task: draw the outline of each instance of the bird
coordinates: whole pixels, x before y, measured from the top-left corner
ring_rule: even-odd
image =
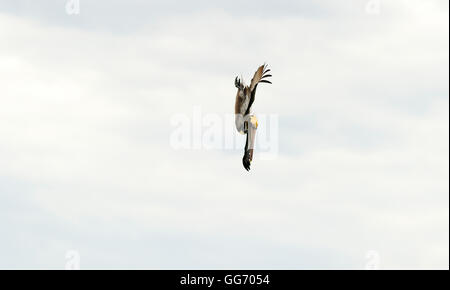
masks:
[[[246,142],[244,150],[244,155],[242,159],[242,163],[245,169],[249,172],[253,156],[254,144],[256,132],[258,125],[257,118],[251,114],[251,108],[255,100],[256,89],[259,83],[266,83],[273,84],[265,78],[273,77],[269,73],[271,70],[267,68],[267,64],[259,66],[254,75],[248,87],[241,78],[237,77],[235,79],[235,86],[237,89],[235,104],[235,123],[237,131],[241,134],[246,134]]]

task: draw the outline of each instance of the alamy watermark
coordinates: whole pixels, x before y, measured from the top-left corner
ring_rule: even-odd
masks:
[[[365,10],[367,14],[374,15],[380,15],[382,6],[381,0],[368,0],[367,4],[366,2]]]
[[[176,114],[172,115],[170,122],[173,129],[170,135],[169,142],[172,149],[179,150],[243,150],[245,143],[246,137],[238,132],[235,127],[235,114],[203,113],[200,106],[194,106],[191,114]],[[279,125],[278,114],[255,114],[258,123],[258,127],[256,135],[255,150],[259,159],[273,159],[278,155],[279,143]]]
[[[74,250],[70,250],[66,252],[65,257],[66,260],[65,267],[66,270],[79,270],[80,268],[80,255],[78,251]]]
[[[365,269],[368,270],[378,270],[380,269],[381,261],[380,255],[378,251],[372,250],[371,250],[366,253],[366,260]]]
[[[65,10],[68,15],[78,15],[80,12],[80,0],[67,0],[65,7]]]

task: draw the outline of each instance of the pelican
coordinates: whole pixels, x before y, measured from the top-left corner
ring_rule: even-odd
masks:
[[[254,144],[256,132],[258,125],[257,118],[253,115],[251,115],[251,107],[255,99],[256,89],[259,83],[267,83],[271,84],[272,83],[264,78],[272,77],[273,76],[267,73],[271,70],[267,69],[267,65],[263,64],[258,68],[253,77],[249,86],[245,85],[242,78],[236,77],[235,80],[235,85],[238,90],[237,91],[235,105],[235,123],[237,131],[241,134],[247,134],[246,143],[244,151],[244,155],[242,161],[244,168],[249,171],[253,156]]]

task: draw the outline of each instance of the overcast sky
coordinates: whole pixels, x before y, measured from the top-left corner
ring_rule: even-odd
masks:
[[[378,269],[449,269],[449,9],[447,0],[424,0],[220,1],[133,1],[80,0],[79,14],[68,14],[65,0],[0,0],[0,268],[40,268],[64,269],[68,261],[66,255],[72,249],[79,255],[81,268],[148,269],[363,269],[375,259]],[[272,159],[259,158],[258,150],[249,173],[241,165],[243,149],[175,149],[170,143],[174,115],[184,114],[192,121],[195,109],[222,117],[233,113],[235,92],[234,78],[241,74],[248,81],[256,68],[265,61],[272,69],[273,85],[259,85],[254,113],[278,116],[278,154]],[[237,134],[232,126],[222,134],[229,137]]]

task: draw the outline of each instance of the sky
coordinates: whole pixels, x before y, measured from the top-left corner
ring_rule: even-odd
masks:
[[[75,0],[0,1],[0,269],[449,269],[449,5],[447,0],[197,1],[182,4],[177,1],[101,1]],[[246,172],[241,163],[244,140],[235,130],[233,116],[235,94],[234,77],[242,75],[248,83],[255,69],[266,61],[272,70],[272,85],[259,85],[253,112],[262,120],[257,130],[261,141],[270,126],[272,158],[264,158],[263,146],[257,146],[251,172]],[[205,138],[212,119],[222,139],[231,138],[237,142],[233,148],[194,146],[196,137]],[[179,126],[180,115],[187,128],[187,147],[177,148],[171,141]],[[274,117],[275,122],[263,122],[265,115]]]

